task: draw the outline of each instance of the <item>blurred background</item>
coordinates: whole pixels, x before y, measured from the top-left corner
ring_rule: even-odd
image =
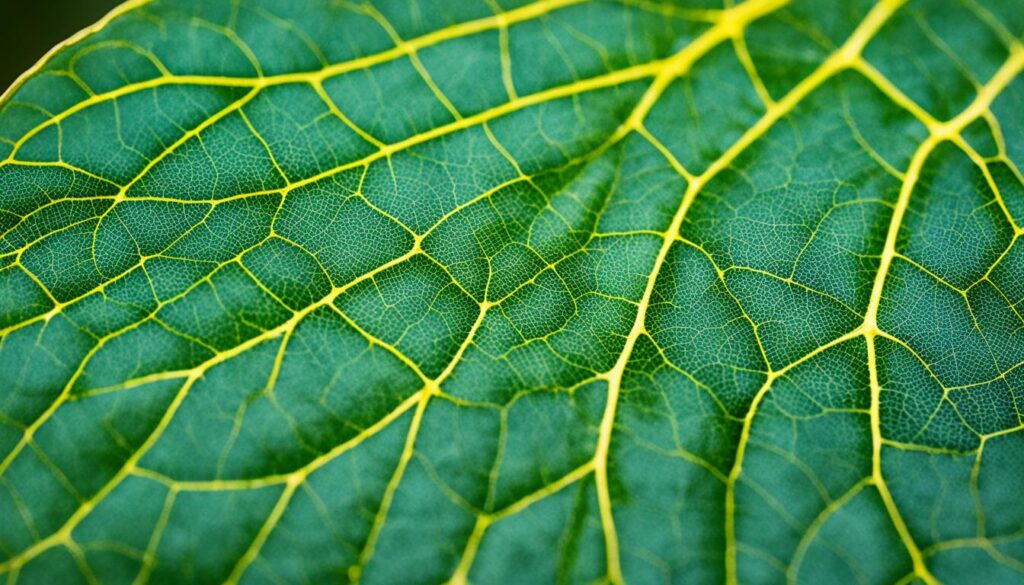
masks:
[[[7,89],[21,73],[29,68],[51,48],[80,30],[92,24],[121,2],[117,0],[0,0],[0,93]]]

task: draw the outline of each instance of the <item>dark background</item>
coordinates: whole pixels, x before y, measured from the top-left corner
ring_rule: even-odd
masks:
[[[94,23],[120,3],[119,0],[0,0],[0,93],[6,90],[22,72],[28,69],[51,48],[86,27]]]

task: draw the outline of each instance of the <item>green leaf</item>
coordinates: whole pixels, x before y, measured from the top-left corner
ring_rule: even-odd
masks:
[[[437,583],[667,583],[1020,583],[1024,577],[1024,206],[1024,17],[1016,0],[848,0],[690,0],[370,0],[137,0],[56,49],[0,99],[0,573],[13,583]]]

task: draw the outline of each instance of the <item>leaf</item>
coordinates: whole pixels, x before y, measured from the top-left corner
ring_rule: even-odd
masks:
[[[132,0],[43,60],[0,100],[0,569],[10,583],[437,582],[1020,583],[1024,572],[1024,406],[1024,91],[1021,11],[1013,0],[840,2],[610,0],[301,2]]]

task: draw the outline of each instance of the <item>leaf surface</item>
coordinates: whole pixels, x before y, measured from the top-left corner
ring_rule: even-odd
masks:
[[[50,54],[0,99],[0,571],[13,583],[627,582],[632,583],[1020,583],[1024,572],[1024,410],[1024,77],[1024,21],[1014,0],[812,1],[539,0],[201,1],[132,1]]]

